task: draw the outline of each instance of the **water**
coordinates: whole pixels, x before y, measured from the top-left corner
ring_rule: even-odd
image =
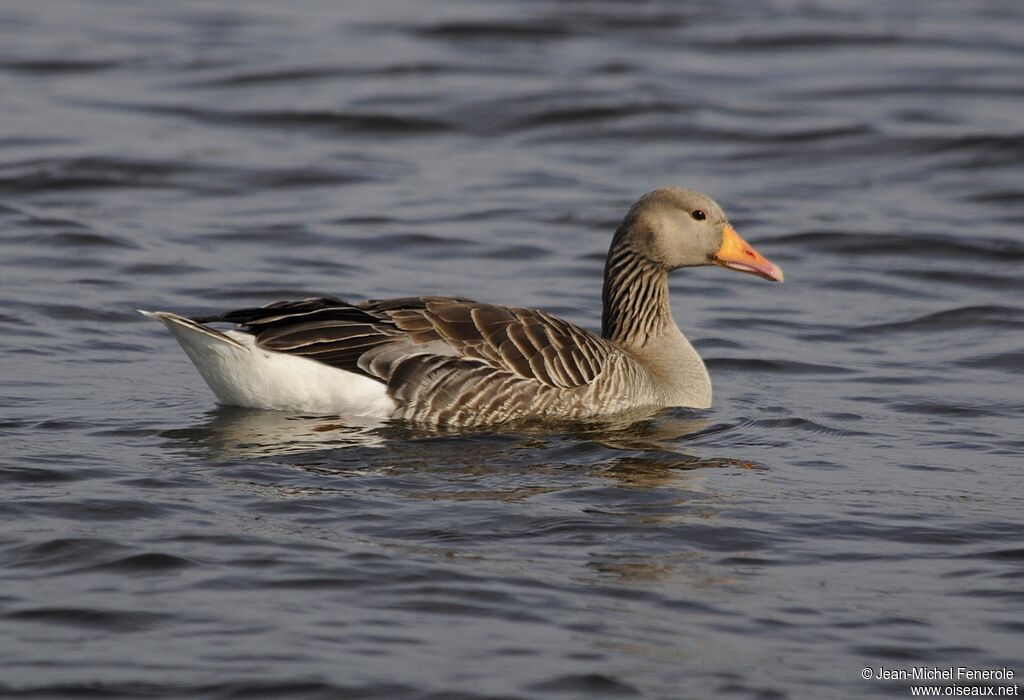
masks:
[[[668,2],[127,3],[44,0],[0,6],[0,578],[0,690],[15,697],[603,697],[698,698],[909,697],[906,682],[861,680],[862,667],[1008,667],[1023,675],[1024,547],[1021,541],[1024,204],[1024,5],[1004,2]],[[710,412],[669,411],[638,424],[588,432],[427,434],[405,426],[220,409],[170,336],[134,308],[203,313],[318,293],[358,298],[440,293],[545,308],[590,327],[598,327],[601,262],[615,224],[639,193],[670,183],[708,191],[725,206],[741,234],[786,271],[785,286],[714,268],[682,271],[673,278],[674,313],[710,366],[716,393]]]

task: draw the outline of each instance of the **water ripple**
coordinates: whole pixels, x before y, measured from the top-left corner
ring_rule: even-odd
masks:
[[[794,3],[473,3],[156,4],[51,0],[0,7],[0,80],[4,88],[4,132],[0,137],[0,577],[0,695],[18,697],[653,697],[862,697],[901,689],[864,684],[855,669],[916,665],[1013,666],[1021,632],[1020,461],[1024,238],[1020,63],[1024,9],[1008,2]],[[713,193],[752,244],[787,270],[785,286],[711,267],[672,273],[673,312],[712,373],[715,405],[597,423],[438,433],[400,424],[219,408],[172,338],[133,311],[138,306],[202,313],[321,293],[360,298],[432,293],[544,308],[593,328],[600,327],[601,272],[610,236],[639,193],[672,183]]]

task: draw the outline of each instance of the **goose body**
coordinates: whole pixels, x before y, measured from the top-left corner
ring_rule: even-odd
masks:
[[[281,302],[194,319],[167,312],[141,312],[166,324],[221,403],[247,407],[412,420],[419,423],[456,426],[486,425],[527,418],[574,421],[675,406],[705,408],[711,404],[711,383],[703,362],[677,327],[669,310],[667,272],[690,265],[717,264],[781,281],[782,271],[759,255],[735,233],[716,204],[704,194],[671,187],[644,195],[629,211],[613,238],[604,272],[602,334],[596,334],[539,310],[486,304],[459,298],[428,296],[351,303],[333,297]],[[217,331],[209,323],[233,323],[233,330]]]

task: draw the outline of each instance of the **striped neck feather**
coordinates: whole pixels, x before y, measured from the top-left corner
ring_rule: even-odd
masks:
[[[603,294],[602,334],[604,338],[626,348],[642,348],[651,338],[660,336],[670,329],[676,329],[670,310],[667,271],[664,267],[633,250],[624,236],[617,235],[608,256],[605,268]]]

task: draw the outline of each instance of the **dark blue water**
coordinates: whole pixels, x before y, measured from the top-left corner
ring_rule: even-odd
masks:
[[[130,3],[40,0],[0,4],[0,695],[22,697],[735,698],[910,697],[907,682],[862,680],[861,668],[959,667],[1024,669],[1024,459],[1024,4],[1001,1],[635,2]],[[672,183],[711,192],[746,238],[787,272],[784,286],[714,268],[682,271],[673,280],[675,317],[710,365],[716,404],[709,412],[670,411],[639,423],[586,432],[437,434],[348,420],[220,409],[171,337],[134,308],[206,313],[293,297],[335,293],[352,299],[436,293],[545,308],[590,327],[599,326],[600,272],[609,237],[628,205],[644,191]]]

